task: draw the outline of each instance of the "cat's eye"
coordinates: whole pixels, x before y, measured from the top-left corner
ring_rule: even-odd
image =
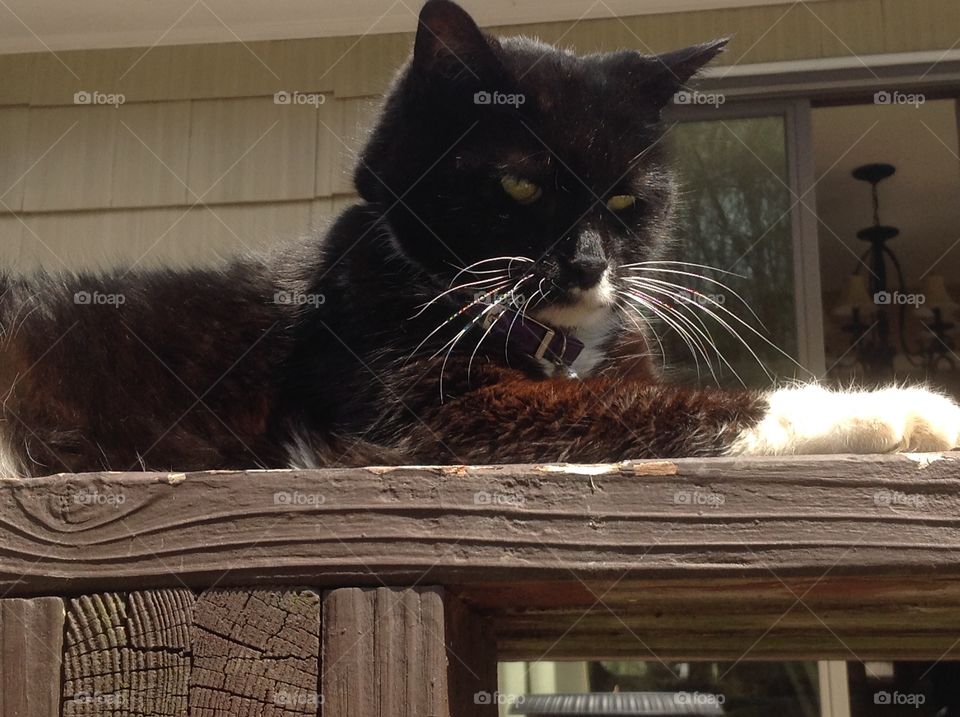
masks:
[[[501,184],[505,192],[513,199],[519,203],[524,204],[529,204],[534,202],[541,197],[542,191],[540,187],[531,181],[511,175],[504,175],[501,179]]]
[[[632,207],[636,201],[636,197],[632,195],[614,195],[607,200],[607,207],[613,211],[621,211]]]

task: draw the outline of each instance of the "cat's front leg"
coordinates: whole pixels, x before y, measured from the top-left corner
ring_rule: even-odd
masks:
[[[921,452],[950,450],[960,445],[960,406],[949,398],[923,388],[889,388],[873,391],[853,391],[831,390],[815,384],[778,389],[767,394],[767,410],[757,425],[742,430],[728,452],[737,455],[770,455],[856,453]]]

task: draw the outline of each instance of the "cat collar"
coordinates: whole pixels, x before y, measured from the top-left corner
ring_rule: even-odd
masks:
[[[552,327],[505,307],[497,305],[481,305],[471,313],[475,314],[471,321],[477,325],[485,332],[484,336],[503,338],[507,352],[530,356],[569,368],[584,350],[584,345],[580,340],[558,328]]]

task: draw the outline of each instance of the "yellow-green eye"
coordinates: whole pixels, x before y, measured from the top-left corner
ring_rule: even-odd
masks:
[[[501,184],[505,192],[516,201],[522,204],[529,204],[534,202],[539,199],[542,193],[541,188],[531,181],[517,177],[513,175],[506,175],[501,178]]]
[[[636,197],[632,195],[616,195],[609,198],[607,202],[607,207],[613,211],[621,211],[631,207],[636,203]]]

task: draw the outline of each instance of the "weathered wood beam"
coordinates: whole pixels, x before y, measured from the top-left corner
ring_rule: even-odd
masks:
[[[221,585],[292,584],[321,586],[407,584],[425,579],[438,584],[618,578],[769,575],[817,577],[830,567],[830,575],[960,575],[960,454],[946,454],[931,462],[902,456],[781,459],[654,461],[605,466],[513,466],[173,474],[97,474],[0,481],[0,590],[19,595],[189,585],[202,588],[221,578]]]
[[[466,590],[478,611],[490,616],[496,625],[500,659],[577,659],[589,654],[594,658],[696,660],[838,659],[852,661],[871,659],[960,659],[960,580],[947,577],[833,577],[826,567],[820,578],[782,578],[769,572],[765,579],[751,578],[730,579],[589,581],[559,589],[553,582],[521,585],[494,585]]]
[[[283,585],[330,587],[438,584],[494,623],[501,657],[755,658],[930,659],[956,655],[960,617],[960,453],[940,456],[830,457],[783,459],[653,461],[599,466],[510,466],[175,474],[106,474],[0,481],[0,590],[21,596],[190,586],[201,591],[213,584],[275,589]]]
[[[0,599],[0,714],[4,717],[60,717],[60,693],[64,614],[63,602],[58,598],[37,598],[33,599]]]

